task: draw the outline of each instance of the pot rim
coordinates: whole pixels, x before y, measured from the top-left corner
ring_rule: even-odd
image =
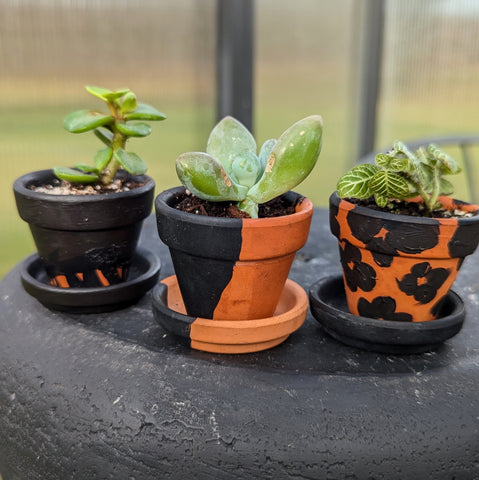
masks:
[[[168,202],[172,195],[178,194],[184,192],[185,187],[181,186],[177,186],[172,188],[165,190],[158,194],[155,200],[155,209],[157,213],[160,212],[170,215],[176,219],[182,221],[188,220],[189,223],[198,224],[209,226],[224,227],[224,228],[237,226],[238,222],[242,222],[245,227],[252,227],[259,226],[259,224],[272,226],[278,223],[291,222],[293,217],[298,219],[309,214],[315,208],[310,199],[296,192],[292,191],[286,192],[300,197],[302,206],[301,210],[289,215],[285,215],[265,218],[234,218],[199,215],[177,209],[171,206]]]
[[[340,198],[335,190],[331,195],[329,200],[331,205],[338,207],[341,202],[344,202],[354,207],[354,214],[357,215],[375,218],[383,218],[387,217],[389,221],[402,223],[407,222],[413,224],[435,224],[439,221],[442,223],[454,223],[458,222],[467,224],[468,223],[475,223],[479,221],[479,205],[477,205],[450,197],[446,197],[453,200],[458,208],[460,208],[465,205],[469,206],[476,207],[476,215],[464,218],[460,217],[449,218],[427,217],[412,216],[408,215],[385,212],[377,210],[353,203],[344,198]]]
[[[30,225],[55,230],[82,231],[107,230],[121,227],[139,222],[151,214],[154,195],[155,183],[153,179],[145,175],[136,177],[137,179],[146,180],[145,184],[129,191],[95,195],[56,195],[29,190],[28,185],[33,185],[50,181],[53,177],[53,170],[49,169],[32,172],[19,177],[14,183],[13,188],[15,200],[20,217]]]
[[[103,202],[115,199],[126,197],[132,198],[143,195],[147,191],[155,187],[155,182],[153,178],[147,175],[131,176],[134,178],[145,180],[145,184],[132,190],[120,192],[112,192],[107,194],[89,195],[60,195],[37,192],[28,188],[28,186],[37,183],[38,180],[46,182],[55,177],[52,169],[46,169],[29,172],[17,178],[13,184],[13,191],[23,196],[32,199],[36,199],[48,202],[76,203],[80,202],[85,203],[90,203]]]

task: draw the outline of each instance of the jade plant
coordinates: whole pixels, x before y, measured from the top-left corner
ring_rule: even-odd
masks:
[[[238,208],[248,214],[252,218],[258,218],[258,205],[266,202],[294,188],[308,176],[316,163],[321,149],[323,125],[321,115],[312,115],[297,122],[290,127],[277,139],[266,140],[258,152],[255,138],[242,123],[230,116],[225,117],[213,128],[207,141],[206,152],[188,152],[179,156],[176,161],[177,174],[182,183],[193,195],[208,201],[230,201],[237,202]]]
[[[65,167],[54,167],[54,173],[59,178],[74,183],[89,184],[93,183],[110,184],[113,180],[117,172],[121,168],[133,175],[143,175],[147,169],[146,163],[135,153],[126,151],[125,147],[127,140],[131,137],[144,137],[150,134],[151,128],[145,121],[158,121],[167,118],[164,114],[148,104],[138,102],[135,94],[127,88],[114,91],[94,86],[85,86],[88,92],[106,103],[108,111],[104,112],[93,110],[77,110],[67,115],[64,120],[65,129],[73,133],[80,133],[91,131],[104,143],[105,147],[96,153],[93,165],[77,164],[73,168]]]
[[[402,201],[418,196],[422,198],[427,216],[441,208],[441,204],[438,200],[439,195],[450,195],[454,190],[453,184],[442,175],[457,174],[462,170],[456,161],[434,144],[419,148],[412,153],[402,141],[395,141],[391,150],[387,153],[379,153],[375,158],[375,164],[366,163],[355,166],[341,177],[337,184],[337,193],[339,197],[346,198],[367,199],[373,196],[375,202],[378,206],[393,209],[394,205],[391,200]]]

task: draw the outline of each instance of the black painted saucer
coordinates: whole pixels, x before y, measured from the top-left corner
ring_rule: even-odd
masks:
[[[465,316],[465,308],[462,300],[453,290],[448,293],[436,320],[425,322],[403,322],[383,320],[353,315],[348,310],[342,276],[338,275],[323,278],[311,286],[309,293],[311,310],[313,315],[327,333],[344,344],[371,351],[392,354],[405,354],[420,353],[432,350],[438,347],[446,340],[454,336],[461,330]]]
[[[62,288],[51,286],[38,254],[33,254],[26,258],[21,265],[21,279],[24,289],[49,309],[72,313],[97,313],[113,311],[129,306],[135,303],[149,290],[156,284],[160,272],[161,262],[151,251],[144,249],[138,249],[134,257],[128,273],[128,278],[126,282],[106,287],[84,288]]]

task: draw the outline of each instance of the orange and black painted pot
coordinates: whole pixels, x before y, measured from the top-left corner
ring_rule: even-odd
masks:
[[[155,204],[159,236],[169,249],[187,315],[209,319],[236,320],[264,319],[273,315],[285,285],[296,251],[306,244],[313,212],[311,201],[293,192],[285,194],[287,199],[295,205],[296,213],[281,217],[256,219],[217,218],[182,212],[174,207],[184,190],[182,186],[162,192],[156,199]]]
[[[44,265],[52,286],[63,288],[88,288],[113,285],[125,281],[131,261],[136,249],[143,221],[151,212],[154,196],[155,182],[148,176],[134,177],[142,186],[126,192],[96,195],[55,195],[36,192],[30,187],[51,184],[55,177],[52,170],[43,170],[24,175],[16,180],[13,187],[18,211],[21,218],[28,223],[37,248],[38,254]]]
[[[417,217],[387,213],[360,206],[339,198],[335,191],[330,198],[330,228],[338,240],[347,301],[351,313],[365,317],[402,321],[428,321],[436,318],[442,304],[456,277],[465,257],[475,251],[479,241],[479,215],[466,218],[440,218]],[[466,203],[447,197],[439,197],[446,209],[451,207],[470,212],[479,212],[479,206]]]

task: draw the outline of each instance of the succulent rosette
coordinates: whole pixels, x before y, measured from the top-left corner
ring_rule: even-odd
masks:
[[[277,139],[266,140],[257,153],[257,145],[253,136],[243,124],[231,116],[224,117],[213,129],[207,142],[206,152],[188,152],[179,156],[176,161],[177,174],[184,186],[194,195],[207,201],[233,201],[238,203],[239,209],[246,212],[253,218],[258,218],[258,204],[265,203],[295,187],[307,177],[315,165],[321,150],[323,125],[321,116],[313,115],[296,122]]]

